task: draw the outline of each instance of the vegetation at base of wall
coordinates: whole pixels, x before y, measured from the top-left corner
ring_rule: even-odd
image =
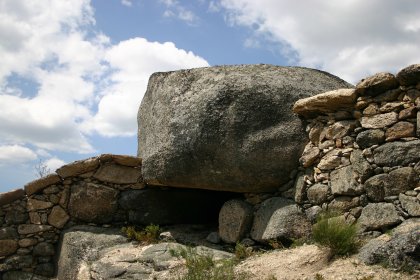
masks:
[[[185,248],[181,248],[176,250],[170,250],[171,255],[184,259],[187,271],[185,274],[176,279],[181,280],[245,280],[249,278],[246,274],[242,273],[241,274],[235,273],[234,268],[237,263],[237,259],[229,259],[215,260],[212,255],[208,254],[199,254],[196,249],[189,247]]]
[[[356,252],[358,247],[357,232],[357,228],[355,224],[349,224],[343,219],[337,216],[333,213],[326,213],[321,215],[317,222],[313,227],[313,237],[314,241],[331,249],[332,256],[342,256],[349,255]]]
[[[287,247],[279,240],[277,239],[269,239],[271,240],[267,240],[269,241],[267,242],[269,246],[273,249],[283,249]]]
[[[124,234],[126,234],[129,239],[138,241],[142,244],[150,244],[159,242],[159,234],[161,233],[161,229],[158,225],[150,224],[143,229],[138,231],[134,226],[123,227],[122,229],[121,229]]]
[[[237,242],[234,249],[234,253],[237,260],[243,260],[253,255],[254,255],[255,252],[254,252],[252,247],[248,247],[241,243],[242,242]]]

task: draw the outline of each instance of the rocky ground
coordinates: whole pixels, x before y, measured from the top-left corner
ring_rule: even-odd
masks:
[[[166,228],[162,236],[167,239],[159,244],[144,245],[128,240],[120,233],[119,229],[96,228],[87,226],[79,226],[64,234],[60,255],[59,272],[58,279],[93,279],[97,280],[106,279],[177,279],[185,270],[185,264],[183,260],[173,256],[170,252],[171,249],[185,248],[185,244],[197,248],[198,252],[213,256],[218,259],[235,257],[232,253],[233,248],[223,245],[209,243],[206,238],[211,228],[195,225],[182,225]],[[263,250],[240,262],[235,268],[235,272],[243,274],[244,279],[257,280],[308,279],[420,279],[420,272],[413,274],[395,272],[378,265],[369,266],[362,263],[357,256],[345,258],[330,259],[329,250],[312,244],[305,244],[296,248],[288,249]]]

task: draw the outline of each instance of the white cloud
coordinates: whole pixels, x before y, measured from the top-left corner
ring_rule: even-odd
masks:
[[[208,11],[211,12],[220,12],[221,8],[222,9],[220,4],[218,2],[214,1],[210,1],[208,5]]]
[[[101,64],[101,58],[108,43],[107,39],[104,35],[100,34],[88,39],[86,34],[94,20],[90,0],[38,1],[14,0],[5,0],[0,2],[0,42],[10,42],[6,45],[0,45],[0,53],[3,59],[0,68],[0,138],[6,143],[27,143],[46,150],[59,150],[83,153],[94,152],[93,148],[86,137],[80,132],[80,121],[90,117],[90,106],[95,94],[95,87],[94,80],[101,76],[106,67]],[[8,86],[8,79],[11,74],[32,81],[39,86],[34,95],[30,97],[21,90]]]
[[[57,151],[83,153],[94,153],[96,148],[91,145],[89,136],[94,132],[104,136],[130,136],[136,133],[136,117],[139,104],[146,89],[149,76],[154,72],[206,66],[209,64],[200,57],[178,48],[172,43],[150,42],[142,38],[129,39],[112,46],[109,38],[105,35],[95,31],[93,13],[89,0],[36,1],[28,0],[2,0],[0,4],[0,42],[8,42],[0,45],[0,53],[2,60],[0,67],[0,137],[2,145],[29,145],[36,150],[40,150],[39,157]],[[33,93],[29,94],[9,82],[11,75],[30,81],[37,86]],[[165,2],[179,13],[183,9],[177,1]]]
[[[131,7],[133,4],[131,0],[121,0],[121,4],[128,7]]]
[[[154,72],[175,70],[185,68],[191,68],[208,66],[207,61],[191,52],[179,49],[172,43],[168,42],[164,43],[154,42],[150,42],[143,38],[136,38],[123,41],[109,49],[104,58],[115,71],[111,76],[112,85],[106,88],[103,93],[104,95],[101,99],[98,106],[98,112],[93,119],[85,124],[85,130],[88,131],[94,130],[105,136],[130,135],[135,135],[137,130],[137,123],[136,118],[139,105],[146,90],[148,80],[150,75]]]
[[[255,34],[266,40],[270,40],[280,43],[279,51],[289,58],[289,63],[324,69],[352,82],[356,82],[365,76],[380,71],[387,71],[396,72],[401,68],[413,63],[420,63],[420,53],[417,48],[420,44],[420,2],[415,0],[408,0],[403,2],[375,0],[369,1],[356,0],[346,1],[336,1],[322,0],[306,1],[268,0],[255,1],[251,0],[221,0],[220,4],[226,9],[230,24],[246,26],[254,30]]]
[[[37,156],[32,150],[23,146],[18,145],[14,144],[16,145],[6,145],[0,146],[0,165],[7,165],[20,163],[24,163],[26,162],[36,160]]]
[[[199,17],[193,12],[185,7],[185,6],[181,5],[179,1],[175,0],[160,0],[160,2],[166,6],[166,10],[164,11],[163,16],[169,18],[176,18],[186,22],[191,25],[197,24]]]
[[[51,171],[54,171],[60,167],[66,164],[66,162],[56,157],[53,157],[45,161],[44,162],[44,163],[47,169]]]

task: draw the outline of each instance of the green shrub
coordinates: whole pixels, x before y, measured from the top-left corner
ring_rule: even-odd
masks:
[[[356,238],[357,234],[357,229],[355,224],[349,224],[345,222],[345,220],[339,217],[334,217],[333,214],[327,214],[321,215],[321,216],[317,223],[313,227],[313,237],[314,241],[331,249],[332,256],[339,255],[348,255],[353,253],[356,251],[358,243]]]
[[[237,261],[233,259],[214,260],[212,255],[207,255],[199,254],[194,248],[187,247],[186,249],[182,248],[177,250],[171,250],[170,253],[174,256],[181,258],[185,260],[187,270],[186,274],[178,278],[178,280],[226,280],[247,279],[246,275],[242,274],[237,276],[234,271],[234,267]]]
[[[268,241],[268,245],[273,249],[283,249],[287,247],[285,246],[284,245],[280,240],[276,239],[271,239],[269,240]]]
[[[144,244],[148,244],[157,243],[159,240],[159,235],[161,231],[160,227],[157,225],[149,224],[151,225],[146,226],[143,230],[137,231],[134,226],[122,227],[122,232],[126,234],[129,239],[136,240],[141,243]]]
[[[237,242],[235,246],[235,250],[234,251],[235,257],[239,260],[243,260],[253,255],[254,251],[253,253],[252,247],[248,247],[243,244],[239,242]]]

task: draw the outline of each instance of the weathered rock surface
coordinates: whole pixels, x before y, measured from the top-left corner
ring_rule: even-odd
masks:
[[[420,78],[420,64],[413,64],[401,70],[400,71],[396,76],[397,79],[401,85],[415,85],[419,82]]]
[[[0,229],[0,240],[9,239],[16,239],[18,238],[18,234],[15,228],[13,227],[3,227],[1,228]]]
[[[413,197],[405,195],[401,193],[400,192],[399,199],[400,201],[402,206],[407,212],[410,216],[420,216],[420,201],[417,197]]]
[[[2,279],[5,280],[50,280],[50,278],[47,278],[39,275],[33,274],[29,272],[17,271],[8,271],[8,272],[4,274]]]
[[[92,279],[96,280],[109,279],[117,279],[121,280],[130,279],[172,279],[176,278],[182,274],[182,270],[179,269],[183,261],[172,255],[171,251],[185,250],[187,246],[174,242],[166,242],[142,246],[127,241],[118,229],[107,229],[88,226],[77,226],[65,231],[59,245],[60,248],[57,280],[67,280]],[[201,255],[212,256],[216,260],[232,258],[233,254],[213,248],[200,245],[195,242],[190,234],[189,244],[194,247],[195,252]],[[174,229],[171,231],[175,237],[182,233],[178,230]]]
[[[379,129],[369,129],[358,134],[356,139],[356,143],[363,149],[364,149],[373,145],[377,145],[381,144],[386,141],[385,140],[385,132]]]
[[[398,87],[398,82],[394,75],[390,73],[385,72],[381,72],[371,76],[364,79],[356,85],[356,91],[358,94],[365,95],[375,96],[381,93],[394,88]]]
[[[66,224],[70,217],[63,208],[57,205],[58,206],[54,206],[49,216],[48,217],[48,223],[53,226],[60,229],[64,227],[65,223]]]
[[[120,165],[132,167],[140,167],[142,162],[142,158],[126,155],[107,154],[103,154],[99,156],[99,161],[102,163],[113,161],[118,164]]]
[[[420,219],[412,219],[405,221],[400,225],[387,234],[382,235],[370,241],[359,250],[358,258],[365,263],[370,265],[380,263],[384,263],[392,268],[401,269],[407,268],[417,270],[420,268],[419,256],[420,252]]]
[[[45,209],[51,208],[53,205],[51,202],[47,201],[43,201],[35,199],[28,199],[27,205],[27,209],[30,211],[40,210]]]
[[[313,204],[317,204],[320,205],[324,202],[326,201],[328,194],[328,186],[323,184],[314,184],[316,185],[312,185],[307,191],[307,194],[309,202]]]
[[[385,136],[386,136],[386,141],[391,141],[406,137],[411,137],[415,136],[415,125],[409,122],[407,122],[401,121],[403,122],[398,122],[391,127],[387,129]]]
[[[121,208],[128,210],[128,219],[130,223],[147,225],[152,223],[161,225],[181,223],[203,223],[217,221],[218,213],[224,202],[231,198],[231,194],[201,190],[179,189],[169,189],[163,190],[156,188],[157,189],[134,190],[124,191],[118,201]]]
[[[357,96],[354,89],[349,89],[339,89],[318,94],[314,96],[298,100],[293,107],[293,112],[294,112],[305,117],[308,117],[319,114],[333,112],[337,111],[341,109],[347,109],[352,108],[356,100]]]
[[[390,227],[401,223],[401,219],[399,216],[397,211],[392,203],[371,203],[367,205],[367,206],[363,208],[361,215],[358,221],[362,229],[369,230],[384,230]]]
[[[358,197],[344,196],[339,196],[335,198],[328,204],[328,209],[332,211],[332,212],[336,212],[343,213],[350,210],[352,208],[359,206],[360,200]]]
[[[126,243],[127,239],[123,236],[121,234],[119,229],[111,229],[97,228],[89,226],[77,226],[63,232],[59,246],[60,250],[58,254],[58,266],[57,279],[75,280],[82,279],[89,279],[86,269],[91,262],[99,257],[99,251],[104,248],[113,246],[114,245]]]
[[[241,192],[259,192],[275,190],[282,184],[287,182],[289,173],[297,166],[298,160],[305,145],[306,136],[300,119],[291,112],[291,108],[298,99],[333,89],[351,87],[345,82],[324,72],[299,67],[281,67],[266,65],[243,65],[214,67],[153,74],[150,79],[147,91],[140,106],[138,118],[139,128],[139,145],[138,154],[143,160],[143,175],[145,182],[149,184]]]
[[[69,209],[70,215],[85,222],[102,223],[106,223],[112,221],[114,212],[117,208],[117,199],[118,191],[112,188],[106,186],[81,182],[83,183],[73,185],[71,189],[71,194],[69,202]]]
[[[357,183],[354,179],[353,170],[353,166],[347,166],[342,168],[335,170],[331,172],[331,193],[335,195],[352,195],[361,194],[363,191],[363,186]]]
[[[56,172],[63,179],[68,177],[85,173],[94,170],[98,167],[100,162],[98,158],[91,158],[87,159],[73,162],[69,164],[63,166],[57,169]]]
[[[105,182],[109,182],[119,184],[133,184],[137,183],[140,179],[141,175],[141,170],[125,166],[113,164],[104,164],[94,173],[93,177],[97,179]]]
[[[398,114],[395,112],[388,112],[390,113],[378,114],[378,115],[362,117],[360,121],[361,124],[363,128],[375,129],[382,128],[392,125],[398,121]]]
[[[244,201],[238,200],[232,200],[225,202],[222,207],[219,214],[219,235],[221,239],[225,242],[230,243],[235,243],[241,240],[250,230],[252,225],[253,215],[253,207],[248,203]]]
[[[55,252],[54,245],[50,243],[44,242],[40,242],[42,243],[38,243],[35,247],[34,245],[33,254],[36,256],[51,256],[55,255]]]
[[[22,189],[18,189],[3,193],[0,193],[0,206],[8,204],[20,198],[21,198],[25,195],[25,191]]]
[[[375,163],[381,166],[396,166],[400,165],[404,166],[414,162],[418,162],[420,159],[420,140],[415,140],[413,141],[405,142],[401,142],[397,141],[384,144],[380,146],[374,150],[374,157]]]
[[[305,147],[305,148],[300,159],[299,160],[303,167],[307,167],[313,164],[318,157],[320,153],[320,151],[318,147],[309,142]]]
[[[50,174],[38,179],[33,181],[25,185],[25,191],[27,195],[31,195],[53,184],[57,183],[61,181],[61,178],[56,174]]]
[[[23,235],[44,232],[53,230],[53,227],[49,225],[41,225],[27,224],[23,224],[18,226],[18,233]]]
[[[292,201],[278,197],[274,197],[263,202],[258,210],[255,214],[253,224],[251,231],[251,236],[254,240],[261,241],[267,241],[271,239],[297,239],[309,236],[311,229],[311,225],[306,216]]]
[[[2,257],[10,255],[14,253],[15,253],[18,248],[18,242],[15,240],[8,239],[4,240],[0,240],[0,257]]]

